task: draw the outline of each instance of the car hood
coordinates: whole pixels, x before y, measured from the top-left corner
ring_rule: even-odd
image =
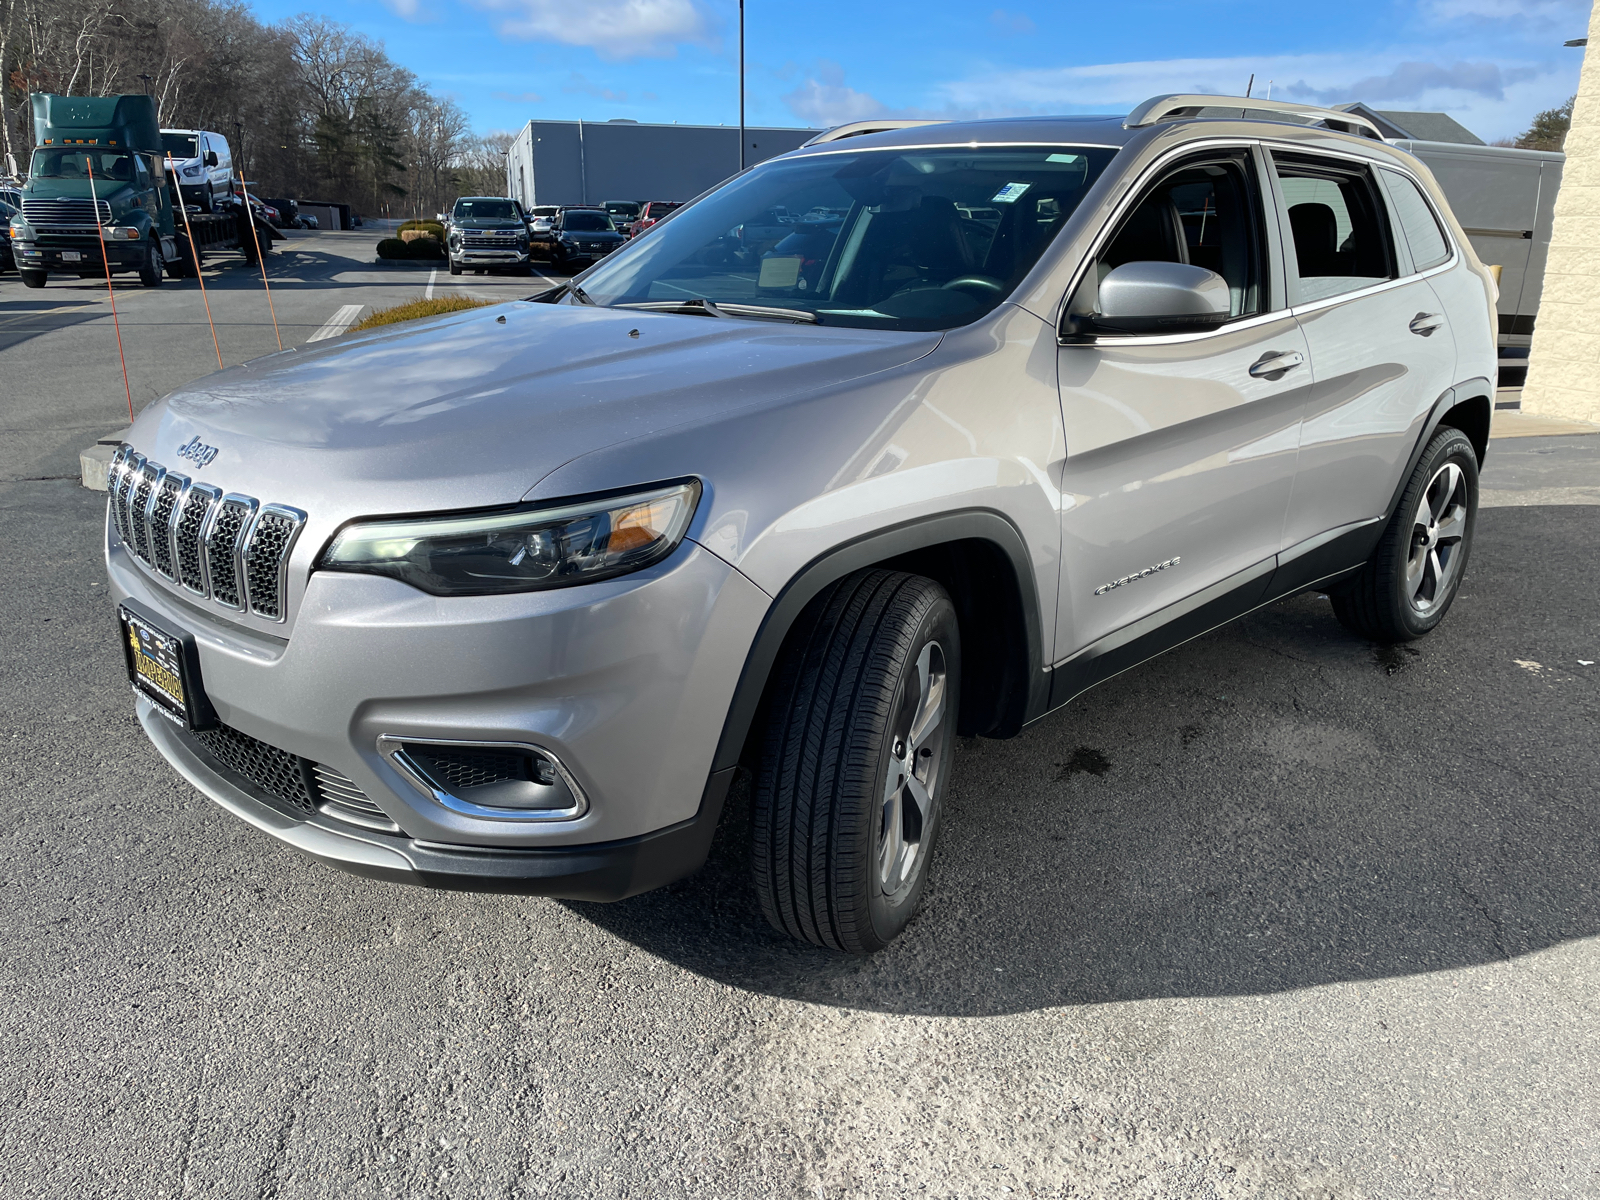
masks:
[[[129,436],[135,449],[157,462],[223,488],[306,509],[316,525],[357,515],[476,507],[516,502],[551,470],[594,450],[757,405],[775,405],[915,360],[938,345],[940,334],[819,327],[600,308],[516,302],[275,354],[189,384],[146,410]],[[202,468],[177,457],[176,451],[193,439],[217,452]]]
[[[128,198],[136,192],[131,182],[97,178],[91,182],[87,179],[62,179],[42,178],[30,181],[20,190],[24,199],[96,199],[113,204]]]

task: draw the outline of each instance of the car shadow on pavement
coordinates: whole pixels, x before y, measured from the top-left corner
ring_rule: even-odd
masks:
[[[1600,933],[1600,747],[1600,678],[1593,613],[1600,563],[1562,548],[1600,540],[1600,508],[1490,509],[1481,514],[1473,565],[1453,612],[1433,635],[1409,647],[1378,647],[1347,634],[1315,593],[1285,601],[1113,680],[1007,742],[961,740],[927,902],[904,936],[881,954],[859,960],[791,942],[762,921],[744,863],[747,797],[737,794],[706,869],[675,886],[616,905],[572,904],[572,909],[615,935],[709,978],[759,993],[853,1008],[928,1015],[984,1015],[1139,998],[1252,994],[1482,965]]]

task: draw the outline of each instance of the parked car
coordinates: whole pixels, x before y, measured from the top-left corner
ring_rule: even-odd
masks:
[[[613,252],[627,240],[617,228],[610,215],[601,209],[573,207],[563,209],[553,222],[549,235],[550,260],[558,270],[567,271],[579,270]]]
[[[599,206],[611,216],[616,227],[625,233],[627,226],[637,219],[644,206],[644,201],[603,201]]]
[[[450,274],[459,276],[465,268],[481,273],[494,268],[510,268],[521,274],[531,274],[528,230],[523,212],[515,200],[501,197],[462,197],[454,204],[446,235],[446,243]]]
[[[651,227],[668,214],[681,206],[681,202],[655,201],[647,201],[636,218],[629,226],[628,231],[629,237],[635,237]]]
[[[302,228],[316,230],[320,228],[320,223],[318,217],[312,214],[306,213],[301,213],[297,218],[300,223]]]
[[[198,205],[200,211],[209,213],[215,211],[218,198],[230,195],[233,188],[233,168],[229,144],[223,135],[211,131],[188,129],[162,129],[161,134],[163,146],[170,161],[170,168],[177,176],[184,203]]]
[[[834,950],[869,953],[896,938],[919,907],[944,812],[957,736],[1010,737],[1115,674],[1266,603],[1316,588],[1356,638],[1405,643],[1435,629],[1457,597],[1469,559],[1494,391],[1494,286],[1427,169],[1349,114],[1270,101],[1164,95],[1128,115],[958,122],[814,143],[760,164],[563,286],[522,301],[319,344],[182,387],[145,408],[112,460],[106,557],[140,723],[163,757],[231,814],[318,860],[382,879],[613,901],[684,877],[703,863],[730,795],[745,803],[755,898],[775,928]],[[834,241],[754,256],[733,232],[778,207],[818,216],[790,235]]]

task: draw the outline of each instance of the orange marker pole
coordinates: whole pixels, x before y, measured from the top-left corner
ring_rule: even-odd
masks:
[[[182,214],[196,276],[199,282],[208,322],[213,339],[219,370],[223,368],[223,362],[206,291],[200,261],[200,252],[192,231],[192,226],[187,215],[187,207],[183,202],[180,183],[175,178],[173,186],[178,198],[178,206]],[[168,153],[167,160],[170,175],[172,174],[173,162],[172,156]]]
[[[244,196],[245,217],[251,231],[258,257],[273,323],[279,350],[283,349],[281,337],[270,292],[265,263],[254,222],[254,214],[250,207],[250,199],[246,185],[241,175],[239,179],[240,189]]]
[[[92,201],[102,252],[102,258],[111,306],[122,372],[124,379],[130,425],[134,419],[134,412],[131,399],[131,387],[129,383],[120,331],[120,324],[115,303],[115,296],[109,268],[109,258],[106,248],[104,228],[99,215],[97,192],[94,182],[91,151],[86,156]]]

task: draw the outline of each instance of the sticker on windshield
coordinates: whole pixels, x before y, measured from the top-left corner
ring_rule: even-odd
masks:
[[[761,288],[785,289],[795,287],[797,282],[802,261],[802,257],[770,257],[762,260],[757,285]]]
[[[1019,182],[1009,182],[992,197],[991,203],[1011,203],[1017,200],[1031,187],[1031,183]]]
[[[1080,160],[1080,156],[1072,154],[1056,153],[1048,155],[1046,161],[1052,163],[1075,163]]]

